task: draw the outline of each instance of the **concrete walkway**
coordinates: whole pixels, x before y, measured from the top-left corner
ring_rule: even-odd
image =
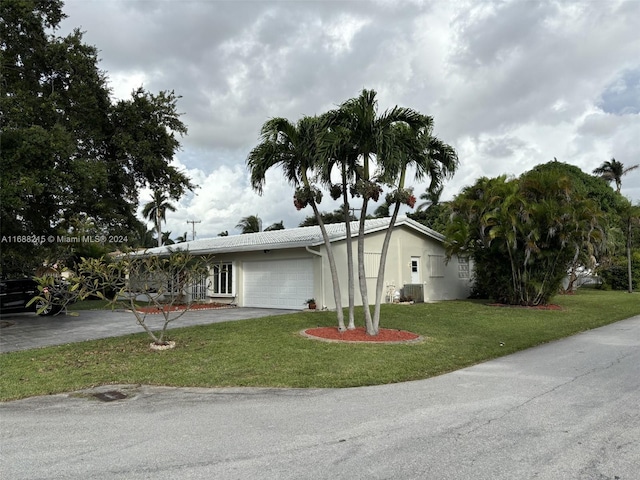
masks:
[[[0,477],[16,480],[39,479],[226,479],[298,479],[559,480],[636,480],[640,457],[640,315],[627,320],[441,376],[421,381],[361,388],[307,390],[239,388],[206,389],[111,385],[81,392],[33,398],[0,404],[1,434]],[[111,391],[124,396],[121,400],[99,401],[95,394]]]
[[[0,353],[71,343],[143,332],[142,328],[137,324],[134,315],[130,312],[119,310],[95,310],[93,311],[80,311],[75,315],[39,316],[34,313],[4,314],[0,318]],[[237,307],[218,309],[189,311],[168,328],[174,328],[256,318],[268,316],[293,313],[293,310],[287,310]],[[161,328],[163,315],[147,315],[147,321],[150,326]]]

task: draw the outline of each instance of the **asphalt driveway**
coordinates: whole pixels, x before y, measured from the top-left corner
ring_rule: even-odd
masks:
[[[640,457],[640,315],[627,320],[435,378],[399,384],[345,389],[267,389],[245,388],[200,389],[113,385],[86,391],[28,399],[0,404],[2,447],[0,477],[15,479],[249,479],[353,479],[510,480],[514,479],[637,480]],[[100,400],[98,394],[111,391]]]
[[[122,310],[96,310],[94,311],[80,311],[75,314],[51,316],[39,316],[34,313],[2,314],[0,320],[0,353],[71,343],[143,332],[142,328],[137,324],[132,313]],[[193,310],[188,312],[168,328],[173,328],[255,318],[292,313],[293,310],[236,307],[219,309]],[[161,328],[163,320],[162,315],[148,315],[146,321],[151,326]]]

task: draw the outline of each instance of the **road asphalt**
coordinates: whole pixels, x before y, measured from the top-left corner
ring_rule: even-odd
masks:
[[[640,315],[636,317],[438,377],[406,383],[345,389],[173,388],[138,385],[109,385],[79,392],[26,399],[0,404],[1,436],[0,478],[23,479],[385,479],[510,480],[515,479],[638,480],[640,461]]]

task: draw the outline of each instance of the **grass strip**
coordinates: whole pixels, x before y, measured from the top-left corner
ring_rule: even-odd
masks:
[[[106,384],[140,384],[200,387],[236,386],[318,388],[336,388],[383,384],[428,378],[640,314],[640,298],[637,293],[611,292],[586,289],[575,295],[555,297],[554,302],[562,306],[560,311],[488,306],[484,301],[449,301],[432,304],[400,305],[383,305],[381,326],[407,330],[423,335],[427,340],[420,344],[397,345],[325,343],[304,338],[297,332],[310,327],[336,325],[335,312],[300,313],[238,322],[230,322],[170,330],[170,337],[178,346],[173,350],[154,352],[149,349],[149,340],[145,333],[5,354],[0,355],[0,401],[71,391]],[[357,319],[362,317],[360,308]]]

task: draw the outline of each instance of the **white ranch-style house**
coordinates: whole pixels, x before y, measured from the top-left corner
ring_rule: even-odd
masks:
[[[305,309],[307,299],[315,298],[318,308],[335,309],[330,269],[323,238],[319,226],[314,226],[196,240],[166,247],[151,248],[146,253],[163,255],[169,248],[187,250],[192,254],[213,255],[209,277],[193,288],[192,295],[196,300],[235,304],[239,306],[290,309]],[[392,302],[400,294],[420,302],[467,298],[471,288],[471,266],[467,259],[455,257],[445,263],[444,236],[405,216],[399,216],[395,224],[388,253],[385,274],[385,293],[382,302]],[[375,287],[384,236],[390,224],[391,218],[369,219],[365,224],[365,266],[370,302],[375,300]],[[343,306],[348,306],[346,232],[344,224],[328,224],[326,228],[332,245],[339,276]],[[352,222],[356,305],[362,304],[357,283],[357,240],[358,222]]]

